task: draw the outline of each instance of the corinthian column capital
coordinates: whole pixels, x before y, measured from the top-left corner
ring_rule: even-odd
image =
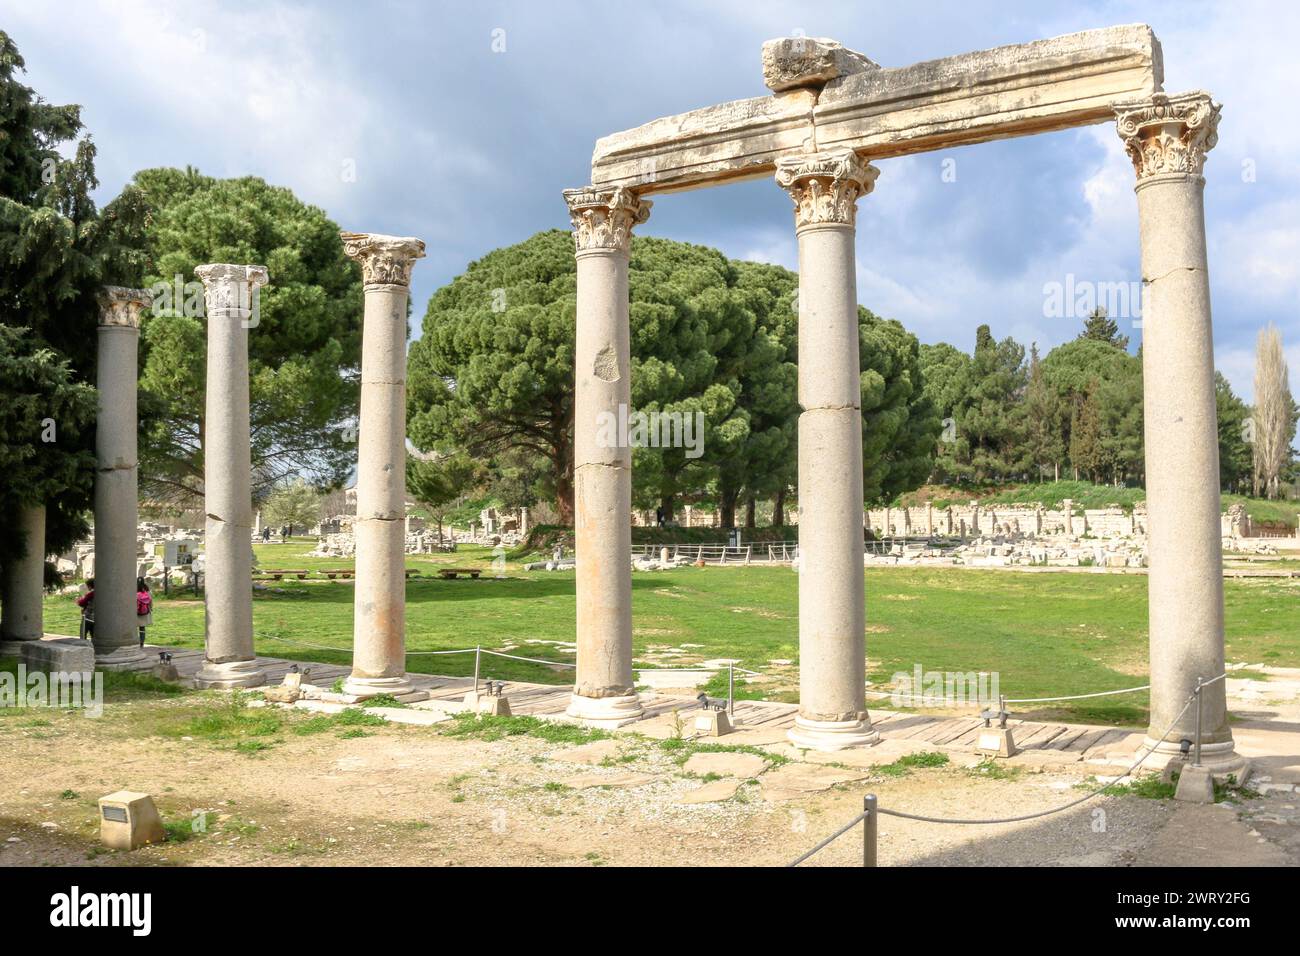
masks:
[[[116,286],[103,286],[98,295],[100,310],[98,322],[99,327],[111,327],[139,329],[141,312],[152,304],[152,295],[148,290],[134,289]]]
[[[257,289],[269,282],[269,273],[264,266],[216,263],[196,266],[195,273],[205,285],[205,312],[209,318],[217,316],[247,318],[254,307],[254,298]]]
[[[1175,173],[1199,176],[1202,172],[1207,152],[1217,143],[1217,127],[1221,108],[1204,90],[1172,95],[1157,92],[1150,99],[1116,106],[1117,131],[1134,166],[1139,183],[1153,176]]]
[[[414,261],[425,256],[425,242],[417,238],[342,231],[341,235],[346,255],[362,265],[364,286],[393,285],[409,287]]]
[[[629,252],[632,227],[648,220],[652,202],[638,198],[632,191],[625,188],[600,189],[586,187],[566,190],[562,194],[569,207],[576,249],[578,253],[597,250],[621,252]]]
[[[857,199],[870,193],[879,174],[879,169],[862,160],[849,148],[818,153],[784,156],[777,160],[776,183],[788,191],[794,201],[796,228],[822,224],[855,225]]]

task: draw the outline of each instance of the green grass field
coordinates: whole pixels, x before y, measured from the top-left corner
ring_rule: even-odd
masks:
[[[958,568],[871,568],[866,571],[870,679],[879,684],[919,663],[928,671],[998,671],[1001,692],[1013,698],[1077,694],[1126,687],[1146,682],[1146,576],[1067,573],[1024,573]],[[797,577],[787,566],[689,569],[633,574],[634,638],[638,663],[669,666],[677,660],[663,652],[689,644],[683,662],[719,657],[738,657],[746,667],[785,674],[768,696],[791,700],[791,669],[770,666],[771,659],[798,659]],[[506,579],[455,580],[415,579],[406,586],[408,651],[473,647],[514,648],[516,653],[549,660],[573,661],[572,651],[546,642],[572,642],[575,625],[573,572],[527,572],[510,563]],[[349,654],[304,647],[298,642],[348,648],[352,637],[352,584],[321,580],[268,582],[253,600],[258,653],[288,658],[347,663]],[[1300,581],[1225,580],[1227,660],[1300,667]],[[149,642],[184,647],[202,647],[204,606],[191,593],[158,596]],[[1037,715],[1142,724],[1147,698],[1141,694],[1061,705]],[[315,542],[305,539],[283,545],[256,546],[262,568],[348,567],[350,560],[302,558]],[[485,676],[567,684],[570,670],[485,657]],[[435,564],[490,568],[491,551],[464,546],[456,555],[410,556],[407,565],[429,571]],[[76,635],[79,613],[71,596],[46,599],[46,630]],[[472,656],[412,657],[407,661],[410,671],[463,675],[472,672]],[[769,688],[755,683],[744,696],[759,696]]]

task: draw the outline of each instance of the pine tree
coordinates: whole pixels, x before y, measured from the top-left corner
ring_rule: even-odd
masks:
[[[1049,468],[1054,478],[1059,477],[1059,468],[1065,453],[1064,430],[1064,403],[1047,381],[1043,371],[1036,343],[1032,343],[1031,353],[1023,412],[1025,423],[1026,454],[1031,464],[1037,467],[1040,475]]]
[[[1127,349],[1129,342],[1128,337],[1120,335],[1118,323],[1109,318],[1104,307],[1097,307],[1085,321],[1085,328],[1078,338],[1085,339],[1091,339],[1108,343],[1120,349]]]
[[[101,211],[89,196],[98,185],[94,170],[95,148],[83,132],[79,106],[48,104],[19,80],[25,64],[10,37],[0,30],[0,324],[6,332],[0,342],[0,425],[5,457],[21,464],[7,469],[0,490],[0,562],[19,551],[12,523],[19,508],[46,505],[46,552],[62,551],[88,530],[85,518],[93,499],[93,382],[99,288],[104,284],[138,285],[144,269],[143,233],[147,209],[139,192],[129,188]]]

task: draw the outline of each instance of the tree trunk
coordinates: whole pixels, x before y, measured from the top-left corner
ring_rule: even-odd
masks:
[[[756,504],[754,496],[750,495],[746,501],[745,529],[754,529],[756,526]]]
[[[574,527],[574,491],[572,478],[564,471],[556,474],[555,483],[555,502],[558,520],[561,525],[567,527]]]
[[[675,495],[671,493],[661,495],[659,507],[662,513],[665,524],[671,523],[675,518]]]
[[[724,492],[720,497],[719,503],[720,521],[722,529],[731,529],[735,527],[735,511],[738,495],[734,492]]]
[[[786,492],[783,487],[775,497],[773,503],[773,512],[772,525],[775,527],[783,526],[785,522],[784,507]]]

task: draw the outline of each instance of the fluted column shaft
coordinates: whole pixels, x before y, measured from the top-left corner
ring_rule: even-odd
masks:
[[[785,157],[778,162],[777,182],[793,196],[799,251],[798,395],[800,404],[798,461],[800,526],[799,602],[800,710],[789,738],[798,746],[829,751],[873,742],[879,737],[870,725],[865,702],[865,595],[863,561],[863,465],[859,344],[856,291],[855,218],[857,198],[870,192],[879,171],[847,150]]]
[[[577,671],[568,714],[595,725],[615,725],[636,719],[642,712],[632,677],[631,554],[631,448],[609,423],[627,420],[618,411],[630,406],[630,346],[628,270],[632,227],[646,220],[651,204],[622,189],[605,190],[581,189],[564,191],[573,224],[577,262],[574,442],[575,446],[574,507],[576,565]]]
[[[1216,142],[1219,107],[1203,91],[1172,96],[1164,94],[1117,108],[1118,129],[1136,169],[1144,291],[1142,331],[1145,461],[1148,521],[1148,564],[1151,719],[1147,743],[1152,744],[1173,724],[1174,730],[1157,750],[1177,754],[1182,740],[1196,738],[1196,705],[1184,708],[1199,679],[1213,679],[1224,671],[1224,631],[1218,442],[1212,331],[1203,206],[1205,155]],[[1201,704],[1203,762],[1225,771],[1243,762],[1234,754],[1223,680],[1205,687]]]
[[[361,384],[356,491],[353,669],[344,691],[360,696],[407,693],[413,688],[405,675],[405,515],[406,409],[405,396],[407,309],[410,277],[415,260],[424,256],[424,244],[420,239],[358,233],[342,233],[346,253],[362,264],[365,302],[363,319]]]
[[[194,270],[204,283],[207,324],[207,359],[204,431],[205,543],[204,562],[205,630],[205,659],[194,679],[197,687],[226,688],[261,685],[266,675],[255,662],[252,605],[252,514],[248,346],[249,328],[255,324],[256,290],[269,280],[266,268],[252,265],[209,264]]]

